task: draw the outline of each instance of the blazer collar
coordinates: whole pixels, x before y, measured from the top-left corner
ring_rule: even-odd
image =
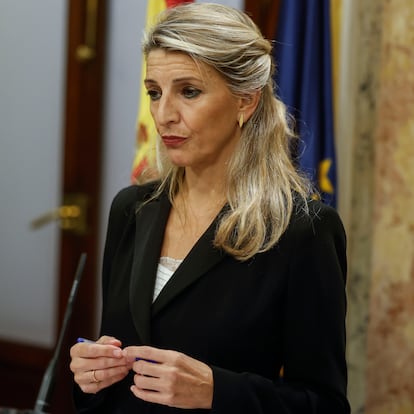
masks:
[[[205,232],[196,243],[159,294],[153,304],[152,311],[152,315],[154,316],[167,306],[171,301],[201,277],[210,269],[223,259],[224,253],[213,246],[213,242],[218,219],[217,216]]]
[[[200,238],[164,287],[155,301],[152,303],[156,274],[166,225],[171,207],[167,195],[163,194],[159,199],[150,202],[141,207],[136,216],[136,230],[134,254],[130,286],[130,306],[134,324],[141,339],[144,344],[150,344],[150,327],[151,317],[157,314],[182,292],[220,261],[224,258],[224,253],[213,247],[213,241],[219,214],[206,231]]]
[[[132,317],[136,329],[143,343],[150,344],[150,322],[152,299],[158,260],[163,238],[165,224],[166,224],[171,206],[166,196],[142,205],[136,214],[136,227],[134,253],[130,283],[130,305]]]

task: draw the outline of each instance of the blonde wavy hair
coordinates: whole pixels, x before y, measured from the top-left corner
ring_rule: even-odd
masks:
[[[270,42],[264,38],[254,22],[244,13],[232,8],[218,4],[192,3],[168,9],[160,15],[158,20],[145,36],[143,46],[145,57],[153,50],[158,48],[186,53],[197,62],[202,62],[216,69],[223,77],[232,93],[237,96],[245,96],[261,90],[260,100],[254,113],[243,126],[239,143],[229,163],[226,180],[227,200],[229,207],[220,218],[214,241],[216,246],[242,262],[273,247],[287,228],[295,205],[300,204],[307,211],[307,201],[311,190],[309,181],[299,174],[290,158],[290,140],[295,137],[290,127],[284,104],[275,97],[273,78],[274,65],[271,54],[272,47]],[[183,167],[173,166],[158,149],[159,171],[161,182],[155,197],[166,190],[173,205],[175,196],[182,187],[185,171]],[[301,198],[304,203],[297,203]]]

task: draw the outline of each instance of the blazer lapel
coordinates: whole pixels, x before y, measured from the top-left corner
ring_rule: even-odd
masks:
[[[215,265],[222,260],[226,254],[213,246],[213,242],[218,219],[217,217],[197,242],[159,294],[153,304],[152,311],[152,317],[164,308],[178,295]]]
[[[153,293],[155,279],[165,227],[171,206],[167,196],[161,196],[160,198],[145,205],[139,210],[136,216],[136,230],[134,255],[131,273],[130,290],[130,305],[132,317],[137,331],[143,343],[150,344],[150,322]]]

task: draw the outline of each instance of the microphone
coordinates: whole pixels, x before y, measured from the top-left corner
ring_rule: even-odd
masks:
[[[62,326],[52,359],[50,361],[44,374],[40,388],[38,393],[33,411],[33,414],[45,414],[43,410],[50,405],[50,399],[56,380],[57,368],[62,348],[62,344],[65,336],[72,312],[73,305],[77,294],[79,283],[83,274],[87,253],[82,253],[79,259],[77,268],[66,308]]]

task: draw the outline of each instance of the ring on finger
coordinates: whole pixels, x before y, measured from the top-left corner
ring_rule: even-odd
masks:
[[[98,383],[100,382],[96,377],[96,370],[92,370],[92,374],[93,380],[94,383]]]

